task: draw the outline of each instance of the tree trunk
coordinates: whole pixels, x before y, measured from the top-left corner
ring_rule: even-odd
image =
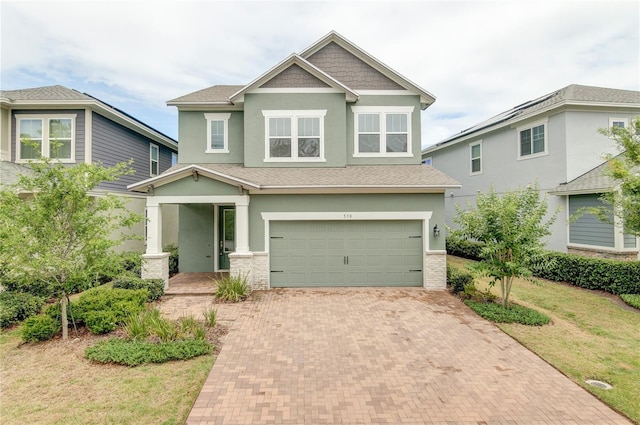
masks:
[[[61,313],[62,335],[62,339],[67,341],[68,337],[68,330],[67,307],[67,303],[68,301],[66,293],[63,292],[61,300]]]
[[[512,277],[503,277],[503,280],[502,278],[504,288],[505,288],[503,296],[502,304],[504,308],[507,308],[508,304],[508,300],[510,293],[511,285],[512,281]]]

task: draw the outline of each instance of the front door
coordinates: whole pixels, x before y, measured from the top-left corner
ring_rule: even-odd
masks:
[[[234,252],[235,250],[235,207],[229,206],[221,206],[219,207],[218,248],[218,270],[229,270],[229,253]]]

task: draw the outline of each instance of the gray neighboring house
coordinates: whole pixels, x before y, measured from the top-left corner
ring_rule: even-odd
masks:
[[[462,187],[447,192],[446,201],[447,223],[451,226],[456,204],[464,208],[468,200],[473,203],[478,191],[486,192],[492,185],[498,193],[538,182],[542,192],[548,194],[550,211],[560,210],[546,248],[557,251],[609,258],[637,259],[640,242],[634,237],[623,233],[621,223],[609,224],[598,221],[593,215],[586,215],[575,221],[568,219],[581,207],[600,206],[599,194],[615,189],[615,184],[602,173],[605,153],[615,155],[619,153],[613,140],[598,133],[598,129],[616,126],[625,127],[629,125],[633,117],[640,114],[640,92],[580,85],[573,84],[513,108],[423,150],[423,161],[461,181]]]
[[[177,160],[178,145],[176,141],[141,122],[133,117],[87,94],[59,85],[16,90],[0,90],[0,186],[15,183],[18,174],[29,172],[28,163],[41,155],[51,157],[71,166],[80,162],[91,163],[99,162],[106,166],[110,166],[133,159],[134,175],[123,176],[118,182],[105,182],[98,187],[95,194],[109,192],[127,198],[127,208],[144,216],[146,205],[146,195],[127,191],[127,185],[144,178],[158,175],[172,166]],[[165,212],[166,222],[163,230],[166,243],[177,243],[177,208],[168,205]],[[145,241],[126,241],[119,249],[145,251]],[[133,234],[144,236],[146,226],[142,221],[131,230]],[[20,141],[27,138],[39,142],[39,148],[35,148]],[[55,139],[60,145],[56,150],[50,142]]]
[[[444,191],[460,187],[457,182],[436,169],[421,164],[421,112],[436,100],[433,96],[333,31],[299,54],[292,54],[247,85],[214,86],[168,101],[179,110],[180,157],[178,165],[160,175],[129,186],[131,190],[146,194],[150,223],[144,276],[168,279],[167,254],[162,252],[163,241],[159,229],[164,218],[160,206],[170,204],[179,205],[179,251],[181,272],[208,272],[224,270],[245,276],[254,289],[312,286],[417,286],[442,290],[446,284],[446,260],[444,238],[438,234],[444,225]]]

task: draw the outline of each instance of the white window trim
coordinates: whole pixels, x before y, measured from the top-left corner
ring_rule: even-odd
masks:
[[[531,159],[543,156],[549,155],[548,149],[549,145],[548,118],[546,119],[524,125],[516,128],[517,152],[517,161]],[[541,125],[545,126],[544,127],[544,151],[537,153],[533,153],[528,155],[522,156],[521,153],[520,132],[528,129],[532,129]],[[533,143],[533,138],[532,140],[532,145]],[[533,144],[532,146],[532,151],[533,149]]]
[[[475,175],[479,175],[483,174],[483,170],[482,151],[483,149],[482,144],[482,140],[478,140],[480,141],[476,141],[469,144],[469,172],[471,176]],[[472,151],[474,146],[480,146],[480,155],[477,159],[481,160],[480,161],[480,171],[474,172],[473,169],[473,160],[475,159],[472,155]]]
[[[412,136],[412,114],[415,108],[412,106],[352,106],[351,108],[354,115],[353,121],[354,131],[354,157],[413,157]],[[358,139],[359,130],[358,125],[358,114],[380,114],[380,152],[372,152],[360,153]],[[386,152],[386,114],[403,114],[407,114],[407,152]]]
[[[158,145],[152,144],[150,142],[149,159],[149,173],[151,177],[156,176],[160,174],[160,150]],[[157,174],[153,174],[152,169],[153,171],[153,167],[152,165],[154,161],[153,159],[152,153],[154,149],[154,147],[157,151],[157,160],[155,160],[156,163],[157,161]]]
[[[50,146],[49,129],[49,120],[54,119],[71,119],[71,158],[64,159],[52,158],[50,159],[63,163],[75,163],[76,129],[76,120],[77,114],[16,114],[16,135],[15,139],[16,149],[16,163],[21,163],[38,162],[38,160],[32,159],[22,159],[21,156],[20,129],[20,120],[39,119],[42,121],[42,134],[41,157],[49,157]]]
[[[228,122],[232,113],[205,113],[204,115],[207,122],[207,130],[206,143],[207,143],[205,151],[207,153],[229,153],[228,140]],[[222,149],[213,149],[211,146],[211,121],[223,121],[224,137],[224,144]]]
[[[610,117],[609,120],[609,128],[613,127],[613,123],[616,122],[623,122],[624,124],[624,128],[627,128],[629,123],[628,120],[628,118],[622,118]]]
[[[327,110],[262,110],[265,124],[265,151],[264,162],[326,162],[324,146],[324,120]],[[320,141],[319,154],[319,158],[297,157],[297,142],[298,136],[297,132],[298,118],[320,118],[319,128],[320,132],[319,137]],[[291,157],[270,157],[269,132],[269,118],[291,118]]]

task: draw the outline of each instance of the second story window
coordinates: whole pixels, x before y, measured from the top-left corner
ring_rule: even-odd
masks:
[[[353,106],[352,109],[355,115],[354,120],[354,156],[412,156],[411,115],[414,107],[385,107]]]
[[[204,114],[207,121],[207,142],[206,153],[229,153],[228,138],[228,124],[231,114],[229,113],[208,113]]]
[[[625,118],[610,118],[609,121],[609,128],[626,128],[629,121]]]
[[[303,162],[324,161],[324,118],[327,110],[303,110],[299,111],[262,111],[265,118],[265,162],[281,162],[294,161]]]
[[[178,162],[178,154],[176,152],[172,152],[171,155],[171,166],[175,166]]]
[[[548,154],[547,147],[546,122],[543,123],[536,123],[527,127],[518,128],[518,155],[519,159],[524,159]]]
[[[47,157],[65,162],[73,162],[75,158],[75,139],[74,135],[75,115],[71,116],[28,116],[17,116],[19,135],[19,139],[17,145],[17,162],[32,160],[36,160],[42,157]]]
[[[150,176],[157,176],[159,173],[159,147],[156,145],[150,144]]]
[[[479,142],[475,142],[470,145],[470,175],[478,174],[482,174],[482,145],[481,141]]]

